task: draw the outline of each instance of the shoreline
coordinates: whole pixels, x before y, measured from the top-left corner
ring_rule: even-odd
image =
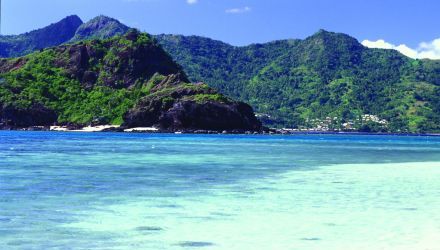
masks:
[[[96,126],[79,127],[57,126],[36,126],[24,128],[0,127],[0,131],[31,131],[52,132],[101,133],[108,133],[112,132],[117,133],[134,133],[157,134],[216,134],[235,135],[239,134],[244,135],[359,135],[382,136],[425,136],[440,137],[440,133],[407,133],[367,132],[347,131],[349,132],[341,131],[288,131],[280,129],[276,129],[272,128],[261,131],[231,130],[225,130],[221,131],[215,130],[188,129],[174,130],[163,130],[153,127],[144,127],[124,128],[117,125],[98,125]]]

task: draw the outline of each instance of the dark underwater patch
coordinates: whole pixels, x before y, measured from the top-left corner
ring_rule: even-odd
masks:
[[[178,246],[185,247],[207,247],[212,246],[215,244],[211,242],[204,242],[188,241],[184,241],[186,242],[181,242],[177,244]]]
[[[320,241],[321,239],[316,237],[313,237],[309,238],[301,238],[302,241]]]
[[[139,226],[141,227],[136,227],[135,230],[137,231],[144,232],[148,232],[163,231],[163,228],[159,227],[149,226]]]

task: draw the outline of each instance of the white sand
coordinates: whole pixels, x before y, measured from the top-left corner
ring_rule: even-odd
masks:
[[[68,131],[67,127],[61,126],[50,126],[50,131]]]
[[[160,129],[158,129],[154,127],[137,127],[135,128],[125,129],[124,132],[155,132],[159,130]]]
[[[121,126],[117,125],[101,125],[97,126],[88,126],[81,129],[75,130],[69,130],[67,127],[63,126],[52,126],[50,127],[50,131],[55,131],[74,132],[100,132],[106,129],[113,128],[118,128]]]
[[[79,130],[71,130],[74,132],[100,132],[106,129],[114,128],[118,128],[121,126],[117,125],[101,125],[97,126],[91,126],[85,127]]]

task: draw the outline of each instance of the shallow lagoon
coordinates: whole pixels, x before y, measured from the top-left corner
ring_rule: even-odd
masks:
[[[376,249],[398,250],[428,249],[437,250],[440,233],[440,137],[311,135],[303,136],[171,135],[54,133],[44,132],[4,132],[0,133],[0,249],[263,249],[301,249],[367,250]]]

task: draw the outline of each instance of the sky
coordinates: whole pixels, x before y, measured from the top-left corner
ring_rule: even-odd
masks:
[[[304,39],[321,29],[348,34],[356,38],[368,47],[387,48],[396,49],[413,58],[440,58],[440,19],[438,14],[440,10],[440,0],[434,0],[104,0],[103,0],[1,0],[3,4],[2,9],[2,34],[18,34],[48,25],[59,20],[68,15],[76,14],[86,21],[101,14],[116,18],[127,25],[154,34],[166,33],[204,36],[236,45],[245,45],[266,42],[279,39],[296,38]]]

